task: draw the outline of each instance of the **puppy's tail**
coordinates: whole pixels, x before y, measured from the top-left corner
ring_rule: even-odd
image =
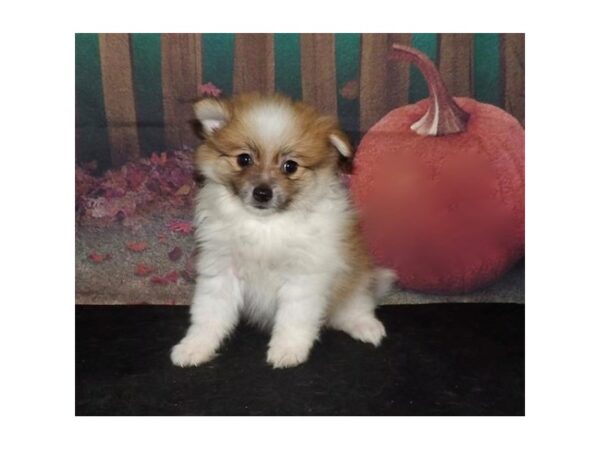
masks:
[[[397,279],[395,272],[390,269],[385,268],[381,267],[374,268],[372,279],[372,290],[374,297],[378,299],[384,296],[391,288]]]

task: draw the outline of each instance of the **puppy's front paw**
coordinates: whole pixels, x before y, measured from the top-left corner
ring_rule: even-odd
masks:
[[[213,347],[208,345],[200,339],[192,337],[186,337],[180,341],[180,343],[174,346],[171,352],[171,360],[174,365],[182,367],[191,366],[196,366],[208,362],[216,356],[216,353]]]
[[[305,362],[308,358],[311,346],[311,343],[308,343],[300,341],[294,341],[283,339],[278,339],[270,343],[267,355],[267,362],[273,366],[273,368],[283,368],[294,367]]]
[[[374,346],[378,346],[386,335],[385,327],[379,320],[374,317],[363,317],[345,325],[344,330],[354,338],[360,341],[373,344]]]

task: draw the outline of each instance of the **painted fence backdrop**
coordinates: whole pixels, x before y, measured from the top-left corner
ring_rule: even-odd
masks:
[[[414,67],[388,60],[386,56],[393,42],[409,44],[425,52],[437,63],[452,95],[467,96],[502,107],[524,123],[524,34],[77,34],[75,39],[76,57],[76,155],[79,162],[96,160],[101,170],[156,152],[197,146],[199,139],[194,131],[192,104],[199,96],[199,85],[211,82],[219,88],[224,96],[255,90],[267,93],[277,91],[312,104],[323,112],[338,116],[345,130],[356,139],[392,108],[427,97],[427,89],[423,79]]]

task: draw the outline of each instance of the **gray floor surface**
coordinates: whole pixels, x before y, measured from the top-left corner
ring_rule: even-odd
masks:
[[[193,236],[171,232],[166,225],[171,218],[151,218],[144,222],[135,231],[119,225],[104,227],[85,226],[76,228],[76,303],[81,304],[189,304],[192,297],[194,284],[181,276],[176,283],[161,285],[151,282],[150,276],[140,277],[134,274],[135,265],[143,263],[155,269],[158,276],[174,271],[183,271],[187,260],[192,256],[194,247]],[[396,287],[382,300],[382,304],[415,304],[459,302],[464,303],[480,302],[485,303],[525,303],[525,284],[524,263],[520,262],[506,275],[499,281],[493,285],[470,294],[445,296],[441,295],[421,294]],[[147,249],[138,253],[128,250],[126,246],[127,242],[147,242]],[[110,259],[99,263],[93,263],[88,255],[93,252],[112,255]],[[173,262],[168,255],[175,247],[180,247],[182,251],[181,258]],[[163,235],[162,243],[158,238]]]

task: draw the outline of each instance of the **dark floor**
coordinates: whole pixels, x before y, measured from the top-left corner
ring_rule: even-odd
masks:
[[[272,370],[265,361],[268,337],[248,327],[241,327],[222,350],[221,355],[208,365],[185,369],[171,366],[168,350],[184,335],[188,319],[186,306],[76,306],[76,415],[524,415],[524,306],[513,304],[437,304],[423,305],[383,306],[377,313],[387,327],[388,336],[379,349],[360,343],[339,332],[325,331],[313,350],[309,361],[296,369]]]

